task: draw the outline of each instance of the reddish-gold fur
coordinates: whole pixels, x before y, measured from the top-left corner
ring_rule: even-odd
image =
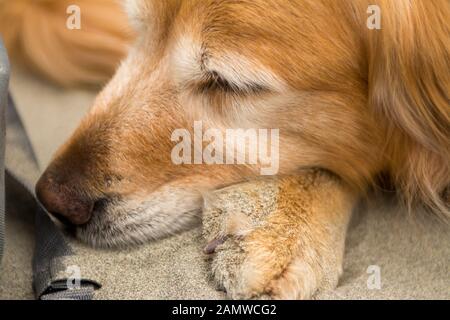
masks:
[[[449,202],[442,197],[450,182],[450,109],[449,104],[450,76],[450,3],[445,0],[356,0],[352,1],[286,0],[203,0],[181,1],[136,0],[127,2],[138,36],[129,55],[72,137],[59,151],[46,174],[66,188],[74,189],[92,199],[113,195],[131,199],[146,199],[163,186],[181,186],[192,189],[207,190],[248,179],[257,175],[257,166],[242,166],[174,165],[170,160],[171,134],[175,128],[191,128],[194,120],[203,120],[206,127],[224,128],[280,128],[280,174],[294,174],[298,168],[311,167],[326,169],[337,175],[350,186],[361,193],[371,185],[381,173],[387,172],[408,204],[423,204],[441,216],[449,217]],[[183,73],[177,64],[190,49],[201,51],[201,58],[190,62],[204,68],[212,61],[219,61],[234,53],[258,66],[253,68],[267,70],[283,84],[277,89],[231,97],[224,92],[198,93],[194,89],[201,81]],[[381,30],[370,30],[366,27],[367,7],[373,4],[380,5],[382,16]]]
[[[305,108],[316,109],[316,118],[322,117],[320,105],[337,105],[342,108],[365,109],[359,115],[348,112],[348,119],[365,137],[356,138],[355,134],[336,135],[334,139],[329,139],[313,118],[288,125],[295,126],[310,121],[303,129],[310,131],[309,142],[319,144],[321,150],[314,160],[362,186],[382,169],[389,170],[408,202],[423,202],[435,210],[448,214],[448,209],[439,199],[439,195],[449,183],[449,135],[450,109],[448,104],[449,80],[449,6],[447,1],[355,1],[299,1],[295,2],[271,1],[245,3],[230,1],[184,1],[178,13],[179,1],[156,2],[142,6],[149,11],[139,13],[139,22],[150,24],[147,29],[164,44],[168,42],[173,33],[170,26],[184,24],[184,31],[199,36],[202,32],[202,25],[214,23],[226,26],[226,30],[216,30],[202,35],[210,50],[220,52],[226,42],[226,50],[240,50],[252,58],[260,61],[280,75],[294,88],[308,95]],[[37,38],[14,26],[23,21],[22,25],[31,24],[47,10],[46,20],[49,24],[64,20],[54,11],[55,1],[41,1],[35,4],[25,1],[2,1],[2,29],[8,46],[16,48],[11,54],[23,56],[26,52],[29,62],[52,78],[64,84],[87,83],[100,80],[99,76],[83,74],[87,60],[75,62],[80,71],[75,73],[83,79],[73,79],[74,74],[68,70],[53,70],[50,63],[37,63],[38,50],[47,50],[47,55],[75,56],[73,52],[42,47],[33,40],[46,36],[39,28],[30,27]],[[368,4],[380,4],[382,15],[382,31],[367,30],[365,23]],[[98,20],[104,15],[105,3],[97,0],[79,4],[84,11]],[[125,21],[119,16],[108,20],[109,28],[114,35],[127,29]],[[66,43],[79,36],[67,31],[60,36]],[[117,55],[111,49],[111,55],[102,57],[105,62],[111,61],[113,66]],[[95,51],[101,44],[93,43],[84,52]],[[238,41],[236,35],[246,34],[246,38]],[[190,15],[198,15],[201,19],[189,20]],[[335,124],[346,128],[350,125],[344,122]],[[124,45],[116,43],[117,51]],[[286,119],[291,119],[292,114],[286,113]],[[329,131],[339,129],[330,125]],[[330,159],[329,163],[322,163],[326,158]]]

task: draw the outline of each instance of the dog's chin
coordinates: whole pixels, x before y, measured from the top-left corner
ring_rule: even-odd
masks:
[[[85,225],[77,227],[75,233],[77,238],[83,242],[96,248],[126,248],[147,243],[148,242],[166,237],[197,226],[201,220],[201,208],[202,198],[199,193],[186,191],[181,192],[176,192],[169,197],[164,194],[153,195],[147,200],[115,200],[109,201],[99,208],[96,208],[90,221]]]

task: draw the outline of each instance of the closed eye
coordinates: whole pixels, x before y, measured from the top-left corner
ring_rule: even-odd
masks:
[[[215,71],[208,71],[204,77],[198,84],[197,89],[198,93],[207,94],[220,93],[224,93],[238,95],[258,94],[269,91],[269,89],[257,83],[249,82],[244,83],[236,84],[230,81]]]

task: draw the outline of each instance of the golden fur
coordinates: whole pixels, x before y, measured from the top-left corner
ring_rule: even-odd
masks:
[[[330,65],[340,77],[329,79],[330,74],[311,69],[316,73],[313,80],[297,76],[305,70],[282,70],[289,83],[305,81],[298,85],[313,90],[321,90],[320,84],[347,90],[354,86],[364,90],[365,98],[375,114],[377,128],[383,131],[381,140],[385,142],[383,168],[389,170],[402,194],[411,203],[421,201],[436,211],[448,216],[448,208],[439,198],[449,181],[449,153],[450,119],[449,96],[450,43],[448,39],[450,10],[448,1],[374,1],[382,8],[382,31],[373,31],[365,28],[367,0],[329,2],[306,2],[296,8],[295,2],[287,6],[271,2],[261,5],[256,2],[249,10],[241,10],[239,4],[221,4],[207,0],[211,13],[207,19],[223,19],[222,23],[230,23],[229,36],[238,31],[241,25],[228,20],[253,21],[248,27],[257,29],[262,22],[276,19],[270,37],[284,48],[278,52],[284,55],[291,50],[301,50],[302,55],[277,57],[267,51],[261,58],[274,69],[286,59],[298,59],[294,65]],[[120,58],[124,55],[127,42],[132,38],[119,4],[114,1],[76,1],[87,17],[83,22],[89,25],[74,33],[61,27],[65,20],[61,14],[71,1],[36,0],[0,1],[0,29],[13,58],[23,59],[26,64],[63,85],[96,84],[103,82],[111,75]],[[164,35],[164,30],[158,32],[156,28],[165,29],[176,9],[176,1],[160,2],[153,9],[152,33]],[[339,171],[347,171],[342,176],[351,176],[355,182],[370,181],[379,169],[371,170],[366,165],[356,162]],[[322,7],[322,15],[332,12],[329,16],[337,18],[326,21],[306,14],[313,6]],[[298,33],[289,24],[289,18],[298,19],[297,24],[302,26],[302,43],[298,43]],[[267,19],[263,19],[265,8],[271,6],[279,10]],[[321,33],[327,33],[334,41],[326,44]],[[331,154],[340,154],[339,150],[329,150]],[[356,166],[362,172],[352,173]],[[223,10],[229,11],[226,15],[220,16]],[[355,148],[366,151],[364,145]],[[366,80],[354,83],[359,77]],[[335,41],[343,41],[337,47]],[[277,37],[282,34],[283,42]]]
[[[125,3],[137,38],[113,78],[100,94],[91,110],[69,141],[59,151],[36,188],[45,205],[47,193],[59,193],[93,202],[106,199],[108,204],[94,210],[91,222],[79,227],[78,236],[96,245],[110,246],[142,242],[183,227],[187,220],[174,218],[174,212],[183,217],[180,205],[190,214],[198,208],[199,198],[195,194],[258,176],[258,166],[173,165],[170,157],[172,146],[170,135],[177,128],[191,128],[193,121],[201,119],[207,128],[280,128],[280,174],[295,174],[298,169],[311,167],[329,170],[360,195],[377,181],[379,174],[387,173],[409,206],[423,204],[442,217],[449,217],[448,187],[450,182],[450,72],[450,3],[446,0],[343,0],[339,1],[317,0],[193,0],[187,1],[130,0]],[[108,72],[93,75],[86,71],[98,62],[55,45],[41,46],[38,40],[39,28],[32,29],[36,36],[2,27],[8,46],[31,65],[51,78],[63,84],[89,83],[103,79]],[[44,49],[49,58],[63,53],[76,72],[65,72],[39,60]],[[366,27],[367,7],[374,4],[380,5],[382,16],[381,30],[370,30]],[[105,50],[101,60],[111,67],[122,53],[124,37],[120,35],[114,50]],[[143,230],[142,216],[154,216],[156,207],[167,217],[158,228],[149,222]],[[34,16],[37,12],[1,10],[4,22],[14,14]],[[109,20],[114,34],[125,28],[126,23],[120,19]],[[238,90],[224,90],[217,80],[217,73]],[[71,43],[74,34],[62,31],[58,43]],[[99,49],[96,42],[90,42],[83,52],[88,56]],[[286,216],[280,218],[280,224],[289,230],[291,214],[286,209]],[[47,22],[59,21],[62,17],[48,10]],[[140,230],[131,236],[130,228],[119,227],[119,220]],[[97,0],[82,3],[85,11],[102,2]],[[297,223],[315,225],[314,218],[307,216]],[[320,243],[318,239],[305,246],[314,251]],[[345,231],[335,229],[333,236],[342,237]],[[277,241],[266,238],[264,245],[276,245]],[[9,2],[0,2],[3,7],[15,7]],[[166,199],[164,203],[154,203],[157,198]],[[112,223],[114,230],[104,228]],[[60,3],[48,0],[41,3]]]

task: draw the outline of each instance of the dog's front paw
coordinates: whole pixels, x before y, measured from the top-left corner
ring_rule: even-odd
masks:
[[[309,299],[320,291],[335,288],[342,272],[342,266],[345,232],[351,210],[353,196],[333,177],[319,171],[312,171],[300,177],[251,182],[227,188],[216,192],[206,199],[204,213],[204,235],[207,240],[205,252],[210,255],[213,277],[218,286],[226,291],[229,297],[235,299],[265,298],[284,299]]]

